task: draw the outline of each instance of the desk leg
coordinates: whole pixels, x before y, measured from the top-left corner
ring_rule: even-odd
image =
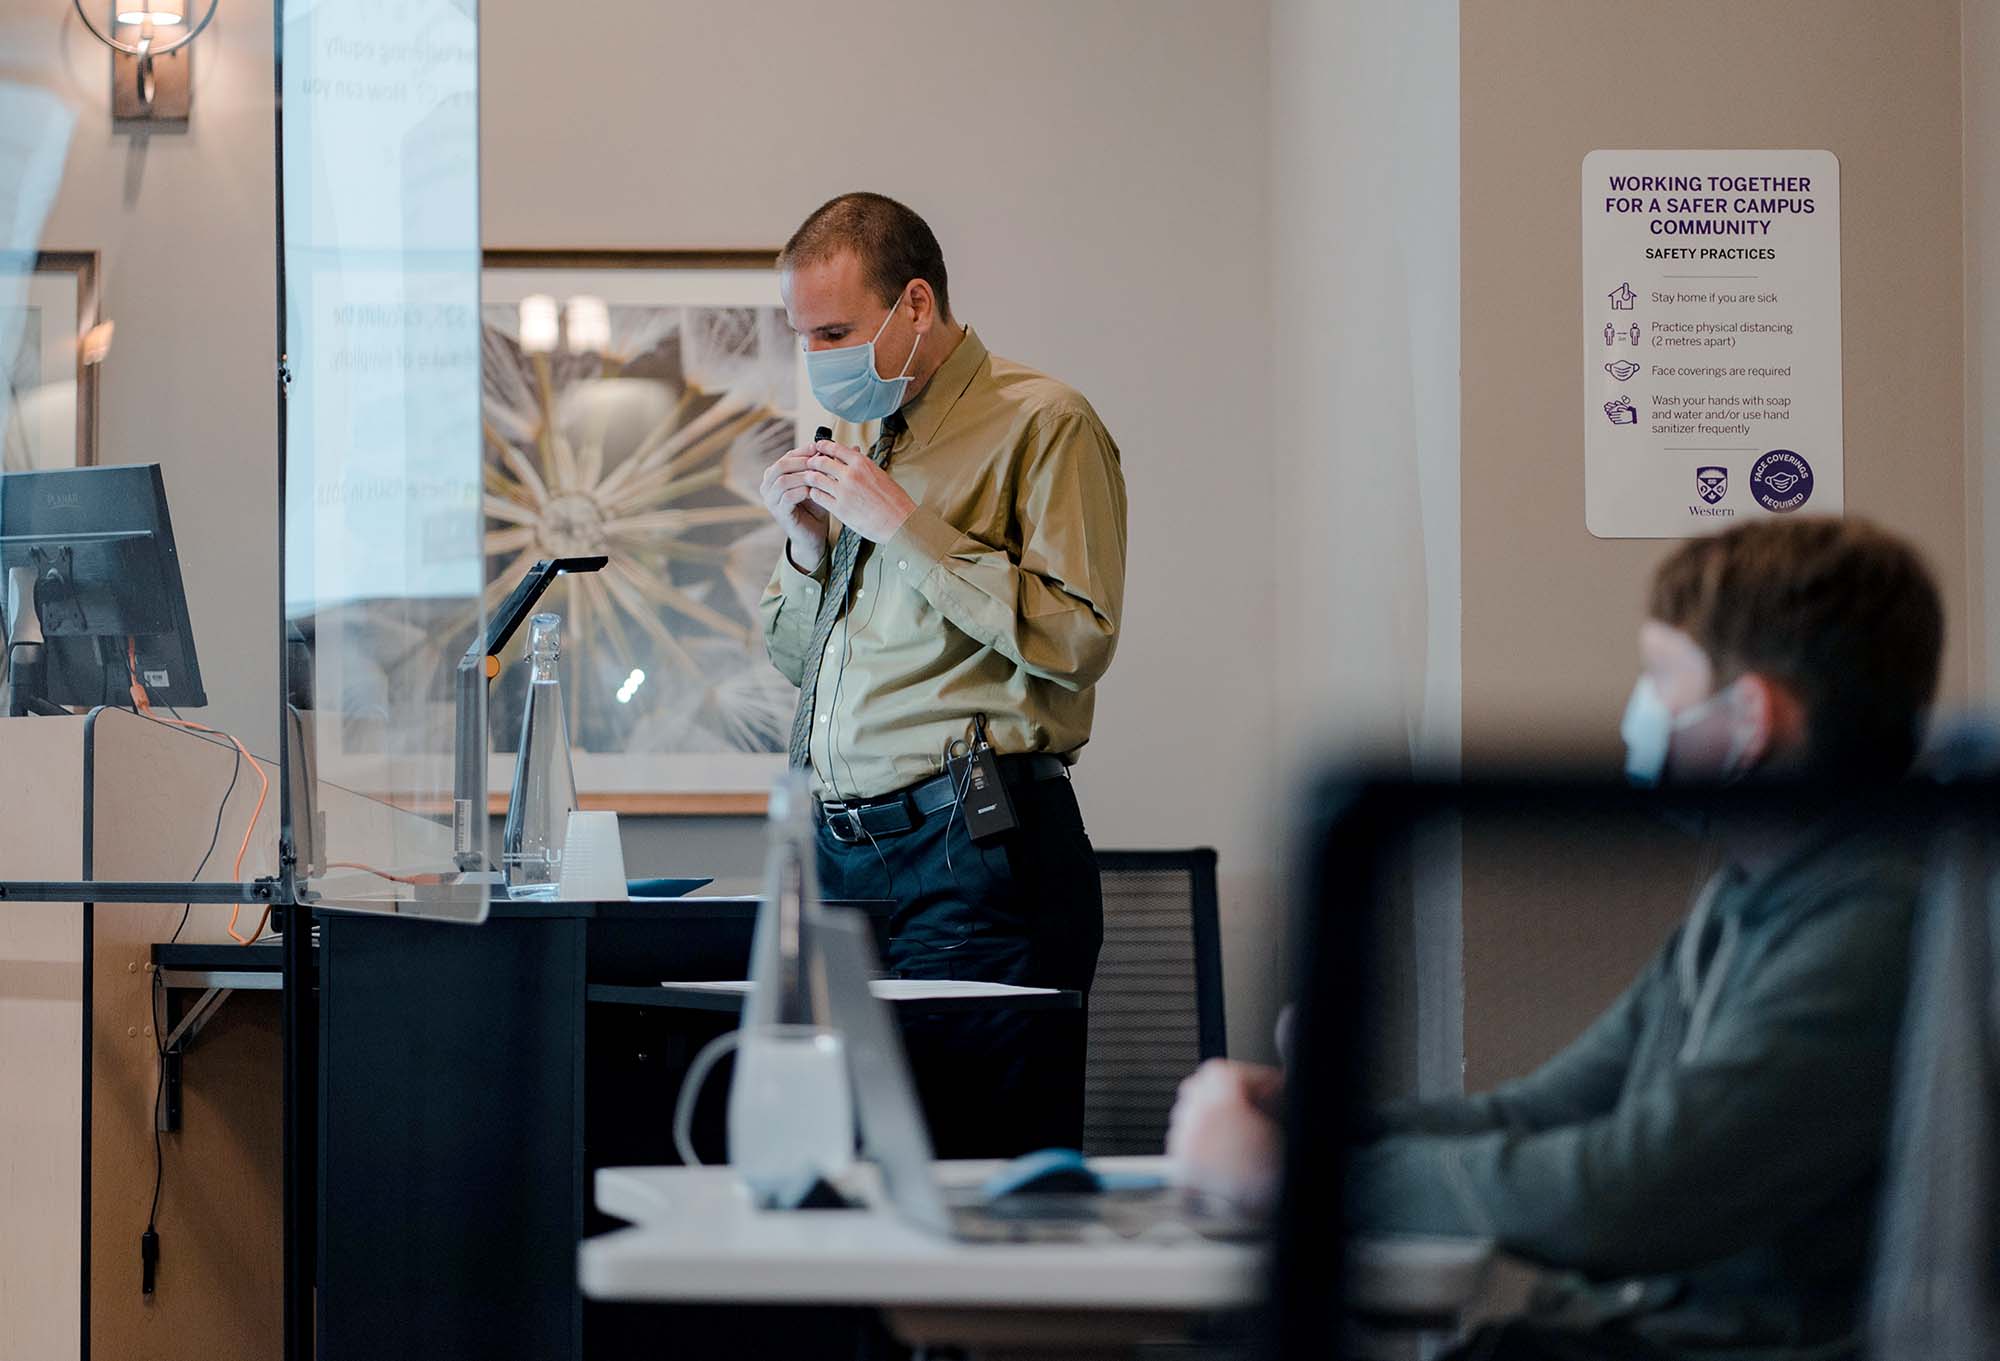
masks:
[[[312,939],[313,910],[306,905],[275,907],[284,917],[282,960],[282,1225],[283,1358],[287,1361],[312,1361],[315,1352],[317,1196],[318,1001]]]

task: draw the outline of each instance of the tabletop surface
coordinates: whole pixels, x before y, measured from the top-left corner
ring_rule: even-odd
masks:
[[[870,985],[876,996],[904,1011],[927,1014],[996,1011],[1079,1010],[1083,995],[1075,991],[980,982],[876,979]],[[737,1014],[750,994],[751,982],[745,981],[667,982],[653,987],[593,984],[588,989],[588,1000],[594,1002]]]
[[[585,1295],[602,1299],[730,1303],[857,1304],[905,1308],[1104,1309],[1179,1312],[1233,1309],[1257,1303],[1266,1288],[1266,1250],[1260,1244],[1206,1240],[1189,1233],[1173,1239],[1062,1244],[970,1244],[937,1238],[884,1209],[870,1177],[862,1177],[871,1208],[843,1211],[765,1212],[752,1208],[727,1168],[602,1168],[595,1177],[598,1208],[635,1225],[582,1243],[578,1270]],[[1367,1239],[1355,1246],[1357,1305],[1381,1313],[1444,1314],[1461,1307],[1476,1293],[1493,1252],[1490,1244],[1471,1240]],[[979,1182],[999,1165],[992,1162],[938,1163],[938,1179],[946,1185]],[[1092,1161],[1103,1170],[1160,1172],[1164,1158],[1106,1158]]]

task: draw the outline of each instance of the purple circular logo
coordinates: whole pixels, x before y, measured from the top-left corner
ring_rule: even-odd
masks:
[[[1814,482],[1812,470],[1806,461],[1794,451],[1780,449],[1767,452],[1754,463],[1749,476],[1749,486],[1754,499],[1767,510],[1780,514],[1796,511],[1810,500]]]

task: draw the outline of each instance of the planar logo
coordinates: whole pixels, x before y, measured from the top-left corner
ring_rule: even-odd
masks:
[[[1727,496],[1729,480],[1727,467],[1708,466],[1696,468],[1696,487],[1699,503],[1688,505],[1690,515],[1708,518],[1734,518],[1736,511],[1718,504]]]
[[[44,508],[48,510],[72,510],[81,508],[81,498],[79,493],[48,493],[44,495]]]
[[[1779,514],[1792,513],[1808,503],[1813,490],[1814,478],[1810,465],[1795,451],[1776,449],[1768,452],[1758,459],[1751,469],[1749,483],[1753,498],[1766,510]]]

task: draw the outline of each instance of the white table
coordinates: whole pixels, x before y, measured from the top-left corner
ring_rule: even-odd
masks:
[[[880,1205],[878,1191],[863,1177],[866,1210],[775,1213],[754,1210],[727,1169],[603,1168],[596,1177],[596,1205],[636,1226],[586,1241],[580,1249],[580,1280],[586,1297],[608,1300],[694,1303],[872,1306],[883,1310],[893,1330],[911,1345],[964,1345],[987,1357],[1047,1353],[1121,1355],[1137,1342],[1180,1338],[1196,1315],[1254,1306],[1265,1294],[1266,1252],[1258,1245],[1187,1237],[1172,1242],[1114,1241],[1079,1244],[966,1244],[922,1232]],[[1411,1238],[1357,1244],[1349,1272],[1356,1304],[1375,1314],[1454,1315],[1478,1291],[1492,1253],[1488,1244]],[[996,1163],[938,1163],[940,1182],[960,1185],[985,1178]],[[1106,1170],[1159,1171],[1163,1159],[1111,1157],[1093,1163]]]

